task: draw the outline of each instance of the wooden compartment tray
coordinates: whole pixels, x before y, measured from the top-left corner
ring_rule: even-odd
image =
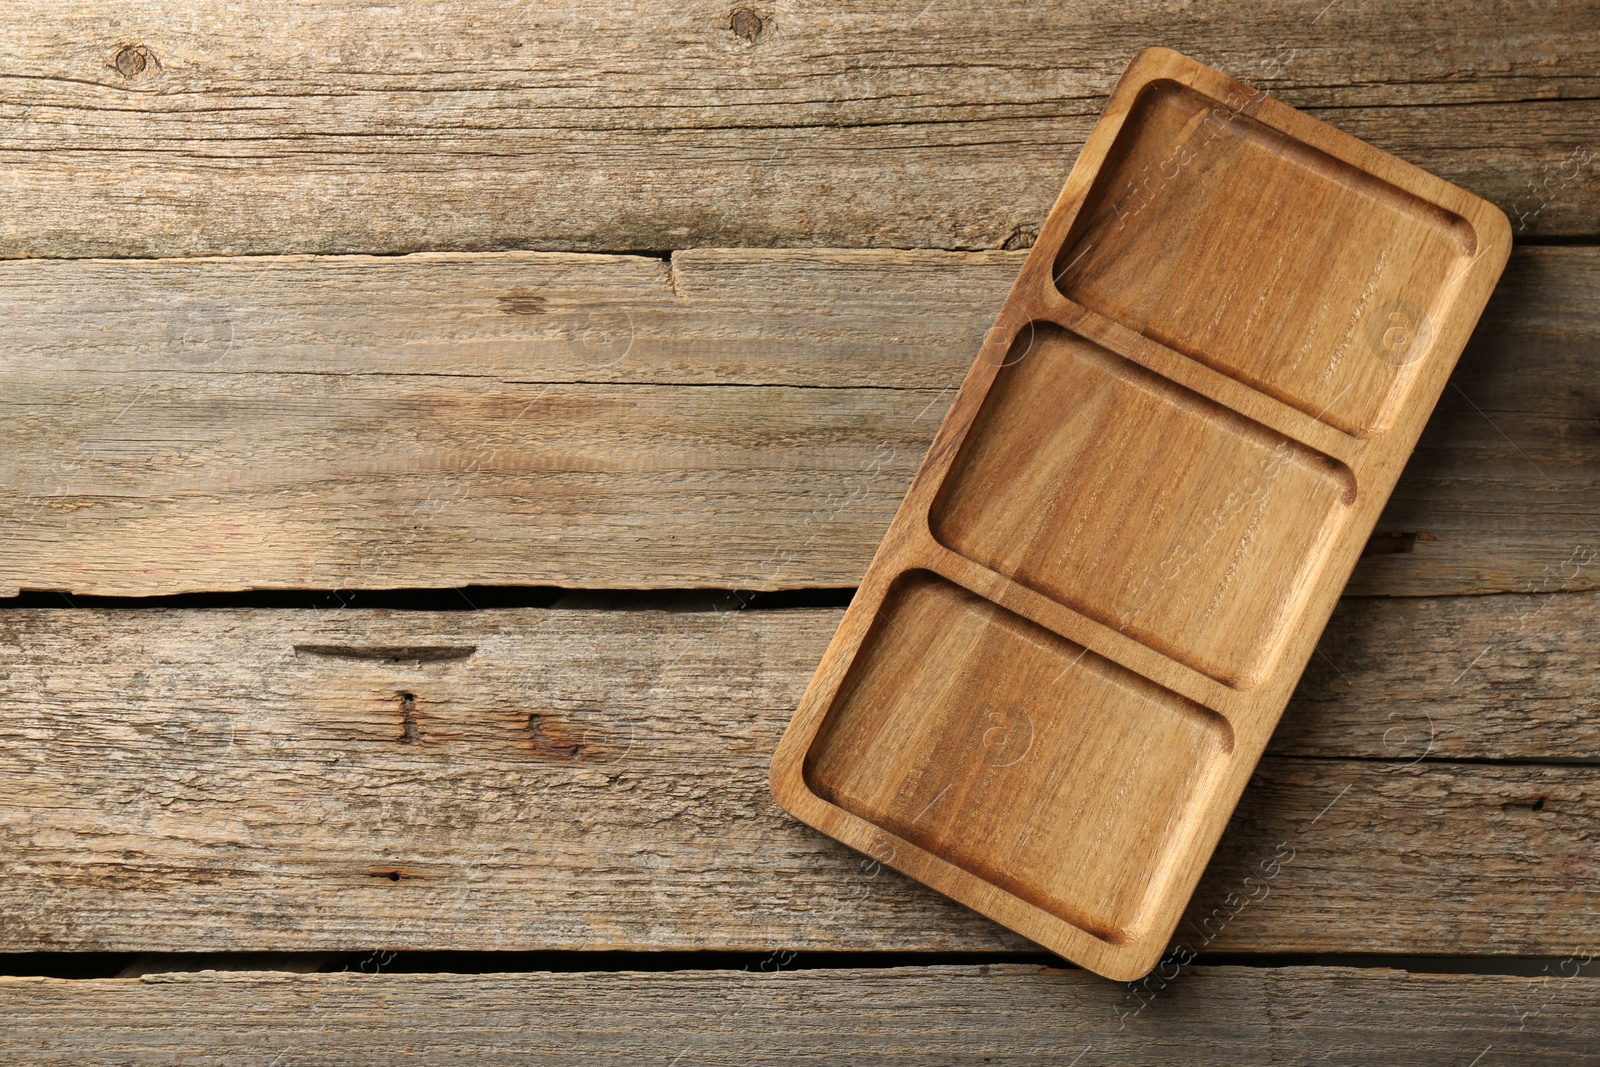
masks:
[[[1106,977],[1134,979],[1156,964],[1510,251],[1510,224],[1494,206],[1172,51],[1152,48],[1132,61],[1091,134],[775,754],[770,777],[775,799],[795,816]]]

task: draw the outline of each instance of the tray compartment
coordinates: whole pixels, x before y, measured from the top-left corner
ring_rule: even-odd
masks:
[[[1142,89],[1056,258],[1055,277],[1063,295],[1351,434],[1369,436],[1386,430],[1432,344],[1435,323],[1446,313],[1477,242],[1466,220],[1264,125],[1241,111],[1168,79]]]
[[[815,794],[1113,945],[1137,940],[1147,929],[1174,859],[1186,849],[1209,783],[1232,749],[1232,731],[1223,718],[926,570],[914,570],[897,578],[805,761],[805,779]],[[1147,860],[1142,866],[1125,862],[1130,846]]]
[[[1356,490],[1347,467],[1051,323],[1035,322],[1020,331],[930,512],[930,530],[945,547],[1072,608],[1232,687],[1251,688],[1269,671]]]

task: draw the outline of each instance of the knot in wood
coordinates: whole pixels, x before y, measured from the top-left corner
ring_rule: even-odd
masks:
[[[147,73],[152,75],[160,71],[160,63],[148,47],[140,44],[123,46],[116,53],[113,59],[114,68],[125,78],[131,80]]]
[[[760,16],[748,8],[738,8],[733,11],[730,17],[729,26],[733,33],[750,43],[756,42],[764,28],[764,23]]]

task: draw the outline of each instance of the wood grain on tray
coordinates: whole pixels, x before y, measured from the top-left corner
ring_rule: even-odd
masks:
[[[1494,206],[1169,50],[1149,49],[1131,63],[1066,183],[776,753],[770,778],[778,802],[804,820],[1101,974],[1126,979],[1146,973],[1160,955],[1510,252],[1510,224]]]

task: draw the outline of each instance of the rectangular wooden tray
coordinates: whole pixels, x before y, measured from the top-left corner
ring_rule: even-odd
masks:
[[[1510,224],[1494,206],[1177,53],[1151,48],[1131,62],[1092,132],[774,756],[773,796],[793,815],[1102,975],[1128,981],[1155,966],[1510,252]]]

